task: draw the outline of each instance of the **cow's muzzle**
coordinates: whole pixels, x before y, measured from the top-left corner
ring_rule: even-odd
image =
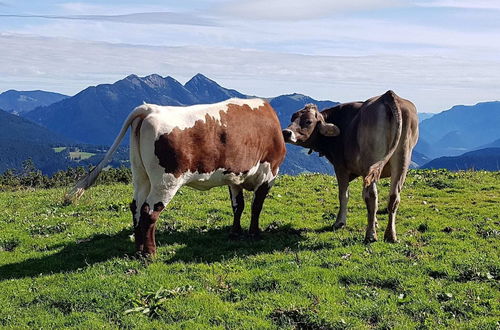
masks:
[[[286,143],[287,142],[296,143],[297,141],[296,137],[294,132],[288,129],[286,129],[282,131],[283,136]]]

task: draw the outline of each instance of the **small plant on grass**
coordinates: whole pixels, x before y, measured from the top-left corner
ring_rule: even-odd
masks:
[[[140,313],[152,318],[159,317],[161,311],[164,310],[164,303],[168,300],[176,297],[185,296],[191,293],[194,289],[191,285],[185,285],[187,286],[178,287],[174,289],[165,289],[161,288],[155,292],[151,292],[144,294],[138,299],[134,299],[133,304],[137,306],[124,312],[125,314],[136,313]]]

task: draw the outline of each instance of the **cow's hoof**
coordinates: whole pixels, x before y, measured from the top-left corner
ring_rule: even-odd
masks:
[[[156,254],[156,248],[145,248],[141,253],[143,258],[148,259],[152,259]]]
[[[337,230],[342,228],[347,224],[344,222],[335,222],[333,225],[333,230]]]
[[[237,230],[235,230],[231,229],[229,233],[228,238],[231,240],[238,240],[242,238],[242,235],[243,233],[241,229]]]
[[[365,235],[364,243],[367,244],[373,243],[377,241],[378,240],[376,235],[367,235],[366,237]]]
[[[253,240],[260,240],[261,238],[261,234],[260,230],[253,230],[248,232],[250,233],[248,234],[250,239]]]
[[[134,258],[138,259],[142,259],[143,257],[142,250],[137,250],[134,254]]]
[[[384,237],[384,241],[390,243],[398,243],[398,240],[395,234],[391,234],[385,233]]]

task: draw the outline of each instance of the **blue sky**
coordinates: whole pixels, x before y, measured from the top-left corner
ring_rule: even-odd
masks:
[[[414,102],[420,112],[437,112],[458,104],[467,104],[500,99],[500,0],[460,0],[225,0],[175,1],[86,1],[20,1],[0,0],[0,91],[40,89],[65,93],[71,95],[90,85],[114,82],[129,74],[147,75],[153,73],[172,76],[181,82],[200,72],[226,86],[248,94],[268,96],[294,92],[300,92],[321,99],[340,101],[363,100],[391,89]]]

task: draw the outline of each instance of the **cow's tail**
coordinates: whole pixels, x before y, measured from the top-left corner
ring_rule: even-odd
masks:
[[[370,166],[369,171],[364,180],[364,186],[366,187],[379,180],[384,167],[395,151],[399,143],[401,137],[402,131],[402,116],[400,106],[397,99],[397,95],[392,91],[390,90],[384,94],[383,99],[385,105],[389,107],[391,111],[396,124],[395,127],[393,125],[393,131],[396,130],[393,134],[393,139],[389,149],[387,153],[383,159]]]
[[[132,122],[138,117],[145,117],[149,111],[149,105],[145,104],[136,108],[132,111],[124,122],[118,135],[100,163],[83,178],[77,182],[73,188],[65,194],[64,200],[65,204],[70,204],[79,199],[88,188],[94,184],[103,168],[109,163],[112,158],[112,156],[120,144],[128,129]]]

